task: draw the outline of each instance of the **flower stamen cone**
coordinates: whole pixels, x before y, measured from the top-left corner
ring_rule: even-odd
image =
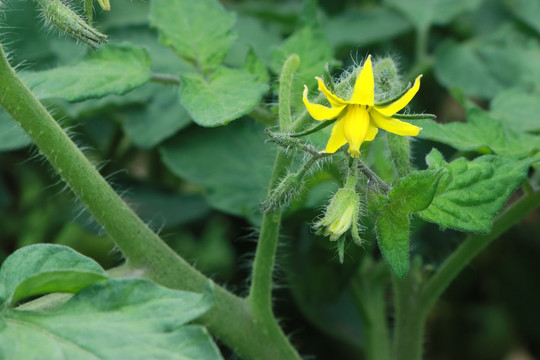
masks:
[[[360,148],[363,142],[373,140],[380,129],[404,136],[416,136],[421,131],[419,127],[391,117],[401,110],[409,103],[419,90],[421,75],[416,78],[413,86],[409,89],[398,99],[389,104],[379,105],[375,104],[375,86],[372,63],[370,54],[366,60],[362,69],[356,80],[350,100],[343,99],[329,90],[321,78],[316,78],[318,82],[318,88],[330,103],[330,107],[309,102],[308,97],[308,90],[305,86],[303,97],[303,101],[309,114],[316,120],[321,121],[338,119],[333,126],[331,135],[325,150],[326,153],[335,153],[342,145],[349,144],[349,154],[353,157],[358,157],[360,153]]]

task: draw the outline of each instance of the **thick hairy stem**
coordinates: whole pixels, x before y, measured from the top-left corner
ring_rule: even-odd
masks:
[[[126,258],[127,266],[162,285],[177,289],[202,292],[209,279],[195,269],[173,251],[143,222],[136,215],[114,191],[48,112],[25,85],[10,66],[0,44],[0,105],[6,109],[28,134],[40,151],[113,240]],[[295,359],[299,356],[284,336],[278,337],[271,335],[275,329],[262,326],[253,318],[246,301],[215,284],[214,307],[200,320],[211,332],[245,359]]]
[[[285,336],[276,321],[272,308],[272,279],[281,222],[281,208],[263,215],[262,224],[253,266],[252,279],[248,301],[254,318],[269,330],[269,335],[278,339]],[[292,125],[290,103],[290,96],[292,80],[299,63],[298,55],[293,54],[286,60],[280,77],[279,118],[281,131],[287,131]],[[272,175],[270,180],[268,194],[272,191],[281,178],[288,172],[292,162],[292,155],[278,150],[275,161]]]

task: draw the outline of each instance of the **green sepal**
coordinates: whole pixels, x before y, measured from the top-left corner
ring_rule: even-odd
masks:
[[[332,119],[334,120],[326,120],[324,121],[320,124],[308,130],[298,133],[290,134],[289,136],[294,138],[306,136],[319,131],[329,126],[334,123],[337,119]]]
[[[323,73],[323,80],[326,87],[333,93],[334,93],[335,89],[335,84],[334,84],[330,70],[330,66],[328,62],[325,65]]]
[[[395,114],[390,117],[401,120],[418,120],[429,119],[434,120],[438,117],[437,116],[433,114]]]
[[[99,32],[86,22],[77,14],[66,5],[59,0],[37,0],[38,4],[43,8],[43,14],[44,18],[61,31],[61,32],[89,45],[94,49],[98,49],[101,44],[107,43],[107,36]]]

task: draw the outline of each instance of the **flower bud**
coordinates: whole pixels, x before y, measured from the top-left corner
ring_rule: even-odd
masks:
[[[345,187],[338,190],[339,191],[335,194],[326,210],[325,215],[322,219],[315,224],[315,228],[318,232],[330,237],[330,240],[335,241],[339,239],[343,235],[351,228],[356,229],[358,219],[360,204],[360,200],[359,196],[354,190],[347,187]],[[358,234],[353,231],[352,238],[359,238]]]
[[[94,49],[97,49],[102,44],[107,42],[107,36],[99,32],[83,20],[83,19],[67,6],[63,4],[60,0],[38,0],[39,5],[42,7],[45,19],[61,31],[73,37],[78,40],[86,43]]]
[[[281,180],[279,184],[274,188],[268,197],[261,205],[261,210],[266,214],[276,210],[282,206],[287,204],[290,200],[300,193],[304,184],[302,182],[303,174],[291,173]]]

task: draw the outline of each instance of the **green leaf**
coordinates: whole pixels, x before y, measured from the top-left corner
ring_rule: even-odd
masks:
[[[438,81],[448,88],[457,87],[465,91],[467,95],[475,96],[483,98],[491,98],[504,89],[506,85],[492,73],[485,61],[476,51],[474,44],[467,43],[461,44],[449,41],[441,46],[437,52],[434,70]]]
[[[361,9],[351,9],[326,20],[323,25],[324,31],[331,43],[336,48],[342,46],[350,46],[361,47],[380,42],[387,41],[411,30],[410,23],[404,18],[388,8],[378,6]]]
[[[0,298],[12,305],[19,300],[35,295],[56,292],[75,293],[91,284],[109,277],[97,262],[64,246],[47,244],[38,244],[20,248],[5,260],[0,271]]]
[[[389,204],[387,205],[395,209],[394,212],[398,212],[402,214],[411,214],[425,209],[430,205],[437,190],[438,184],[443,172],[438,170],[426,170],[424,171],[416,171],[411,173],[407,176],[399,179],[398,183],[395,186],[388,194]]]
[[[246,71],[219,67],[207,80],[201,74],[185,74],[181,76],[182,83],[180,89],[180,101],[196,123],[202,126],[211,127],[223,125],[248,113],[259,103],[263,95],[268,89],[267,85],[258,81],[255,76]]]
[[[409,215],[424,210],[430,205],[433,200],[443,173],[444,169],[431,169],[433,170],[415,171],[400,179],[394,188],[388,193],[388,202],[383,205],[376,223],[376,229],[378,244],[382,254],[394,273],[401,279],[407,274],[409,267]]]
[[[428,119],[413,122],[423,129],[418,135],[420,138],[433,140],[447,144],[461,151],[479,151],[484,152],[488,148],[495,153],[502,156],[514,158],[523,158],[529,156],[540,148],[540,136],[533,135],[516,131],[502,123],[492,118],[489,114],[478,108],[473,108],[468,111],[467,117],[468,123],[460,123],[456,122],[444,124],[439,124],[434,121]]]
[[[491,155],[482,156],[472,161],[468,162],[462,157],[448,164],[438,161],[443,157],[434,148],[428,157],[431,169],[447,168],[448,176],[442,179],[436,195],[431,204],[427,209],[418,214],[425,220],[439,224],[443,228],[451,228],[463,231],[471,231],[485,233],[491,231],[492,219],[503,206],[508,198],[527,176],[528,168],[533,160],[527,159],[518,161]]]
[[[538,100],[540,97],[540,93],[536,92],[529,92],[523,89],[515,88],[500,93],[490,102],[490,115],[499,120],[504,124],[518,132],[540,132],[540,122],[538,118],[540,115],[540,103]]]
[[[265,26],[260,20],[247,16],[239,16],[236,27],[238,32],[238,38],[237,42],[244,46],[246,54],[251,47],[255,53],[263,62],[267,67],[270,63],[272,54],[272,49],[280,44],[281,40],[280,34],[276,28]]]
[[[0,108],[0,152],[7,151],[17,150],[25,147],[32,143],[31,141],[22,128],[11,117],[4,109]]]
[[[212,300],[211,292],[204,295],[168,289],[143,279],[114,279],[86,287],[58,309],[46,312],[7,310],[3,311],[3,326],[0,332],[0,354],[7,359],[51,359],[64,358],[85,360],[104,359],[168,359],[189,360],[204,359],[213,360],[222,359],[217,347],[212,341],[206,329],[199,325],[183,325],[200,316],[210,308]]]
[[[226,213],[246,217],[254,222],[260,219],[259,203],[266,198],[268,183],[272,170],[275,154],[275,149],[273,145],[264,143],[265,139],[263,127],[257,124],[242,120],[226,126],[212,129],[194,128],[179,134],[161,147],[161,155],[166,166],[176,175],[190,182],[202,186],[206,189],[206,195],[210,205]]]
[[[152,26],[156,27],[159,31],[161,42],[170,47],[181,57],[195,64],[201,70],[205,72],[219,66],[222,62],[236,36],[232,33],[232,28],[235,22],[235,15],[227,12],[217,0],[151,0],[151,6],[150,19]]]
[[[442,25],[446,24],[462,13],[474,10],[481,4],[482,0],[385,0],[385,3],[395,8],[404,14],[417,28],[427,28],[430,24]]]
[[[264,63],[258,57],[253,50],[250,50],[247,55],[245,61],[243,65],[243,69],[255,76],[258,81],[262,83],[266,84],[270,81],[270,77],[267,69]]]
[[[147,105],[143,108],[137,107],[128,111],[126,119],[122,124],[124,131],[133,141],[138,146],[145,149],[149,149],[157,145],[167,138],[173,135],[179,130],[190,124],[191,120],[187,112],[178,101],[178,96],[176,87],[166,86],[156,84],[152,84],[153,94],[147,101]]]
[[[36,72],[24,72],[20,74],[23,80],[40,99],[51,98],[61,98],[71,101],[79,101],[92,98],[102,97],[111,94],[121,95],[147,82],[151,76],[149,55],[145,49],[126,43],[122,45],[111,45],[103,46],[97,51],[92,53],[74,65]]]
[[[386,206],[377,220],[376,229],[379,248],[384,258],[397,277],[402,278],[407,274],[409,267],[409,219],[407,215],[395,211],[393,206]]]
[[[437,52],[434,69],[437,79],[445,86],[449,88],[460,87],[467,95],[490,99],[502,91],[514,86],[537,87],[540,83],[540,69],[536,65],[540,59],[540,45],[536,39],[525,34],[517,28],[510,26],[502,26],[499,30],[484,37],[477,37],[467,42],[459,44],[449,41],[443,44]]]
[[[291,54],[296,53],[300,58],[300,64],[298,68],[292,85],[291,98],[295,107],[303,107],[302,98],[303,84],[307,84],[309,88],[314,88],[316,84],[314,77],[322,74],[325,65],[328,61],[331,65],[337,62],[333,59],[333,51],[326,36],[320,28],[305,27],[291,35],[279,48],[274,49],[270,66],[271,70],[277,74],[281,74],[281,69],[285,61]]]
[[[540,35],[540,4],[538,1],[522,0],[506,0],[504,3],[517,18],[525,23],[531,27]]]

